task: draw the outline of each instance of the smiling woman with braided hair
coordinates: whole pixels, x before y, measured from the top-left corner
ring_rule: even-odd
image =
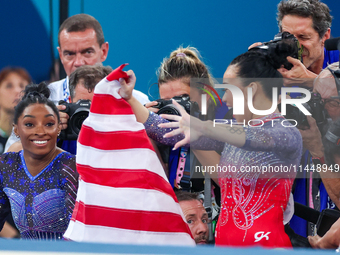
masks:
[[[57,137],[60,132],[60,120],[58,110],[52,101],[48,99],[50,92],[46,84],[42,83],[38,85],[32,84],[27,86],[23,98],[15,108],[14,123],[14,132],[20,138],[23,148],[20,152],[3,153],[0,157],[0,228],[2,228],[5,219],[11,209],[14,221],[23,239],[51,239],[56,240],[61,239],[68,225],[74,206],[78,184],[78,175],[75,164],[75,156],[62,150],[56,146]]]

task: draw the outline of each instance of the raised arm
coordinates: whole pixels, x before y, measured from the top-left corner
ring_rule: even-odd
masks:
[[[159,124],[164,123],[168,123],[169,121],[160,117],[156,114],[150,111],[140,103],[137,99],[133,97],[132,92],[134,88],[136,81],[136,77],[133,71],[131,70],[127,71],[127,73],[129,76],[129,81],[126,83],[125,79],[120,79],[119,81],[122,87],[119,91],[119,93],[130,105],[136,117],[137,121],[144,124],[147,133],[150,138],[162,144],[171,146],[175,144],[184,138],[184,136],[180,135],[176,137],[168,138],[163,137],[166,133],[172,131],[172,128],[167,129],[163,129],[158,127]]]
[[[287,127],[280,124],[277,120],[273,122],[265,123],[266,127],[248,127],[224,125],[216,125],[211,121],[202,121],[196,118],[190,116],[175,102],[173,102],[181,112],[182,116],[164,115],[160,115],[163,117],[175,121],[165,124],[158,125],[161,127],[166,128],[178,128],[165,135],[165,137],[170,137],[182,133],[186,136],[182,141],[178,142],[175,147],[177,148],[190,142],[196,149],[198,144],[204,142],[202,136],[245,149],[255,151],[273,151],[278,154],[287,153],[280,156],[294,156],[297,152],[301,151],[302,141],[299,131],[294,127]]]
[[[130,105],[136,117],[137,121],[141,123],[145,123],[148,118],[149,114],[149,113],[148,109],[143,106],[134,96],[133,98],[132,92],[135,86],[136,81],[136,77],[133,71],[130,69],[127,73],[129,77],[129,79],[127,83],[122,77],[119,81],[121,85],[121,89],[119,91],[120,96],[126,100]]]

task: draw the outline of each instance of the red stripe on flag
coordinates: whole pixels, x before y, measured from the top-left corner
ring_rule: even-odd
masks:
[[[140,148],[146,148],[155,151],[144,129],[137,131],[124,131],[104,132],[96,131],[90,127],[83,125],[79,137],[79,141],[82,145],[86,146],[90,146],[98,149],[105,150],[118,150]]]
[[[85,165],[77,164],[77,170],[80,175],[81,173],[82,180],[85,182],[90,183],[117,188],[130,188],[151,189],[159,191],[164,193],[172,197],[177,203],[178,201],[173,190],[167,181],[156,173],[151,172],[147,170],[139,169],[130,170],[126,169],[111,169],[95,168]]]
[[[139,231],[166,232],[182,232],[190,234],[190,230],[187,224],[183,220],[181,216],[177,214],[166,212],[155,212],[136,210],[131,210],[121,209],[102,207],[90,205],[86,205],[82,202],[78,202],[78,211],[76,220],[86,225],[102,226]]]
[[[122,98],[117,100],[114,96],[106,94],[94,94],[94,96],[91,105],[90,112],[100,114],[117,115],[121,115],[134,114],[132,110],[130,105]]]
[[[127,65],[129,64],[127,63],[125,64],[123,64],[111,72],[106,78],[108,81],[118,80],[117,81],[121,78],[124,78],[127,83],[129,78],[129,77],[126,72],[122,71],[123,68]]]
[[[78,201],[76,201],[72,214],[71,220],[74,221],[75,221],[76,216],[77,218],[79,205]]]

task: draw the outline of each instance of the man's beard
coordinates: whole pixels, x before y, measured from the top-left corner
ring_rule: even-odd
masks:
[[[208,241],[206,236],[205,235],[201,235],[195,238],[195,240],[196,244],[198,244],[203,241],[203,242],[207,243]]]

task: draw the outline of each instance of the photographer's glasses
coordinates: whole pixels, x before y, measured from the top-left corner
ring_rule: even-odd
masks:
[[[334,99],[323,99],[324,106],[326,104],[327,104],[334,108],[335,108],[340,106],[340,102]],[[335,98],[337,98],[336,96]]]
[[[334,71],[328,67],[327,68],[331,73],[333,76],[335,80],[336,87],[338,92],[338,96],[334,97],[331,98],[340,98],[340,69]]]

